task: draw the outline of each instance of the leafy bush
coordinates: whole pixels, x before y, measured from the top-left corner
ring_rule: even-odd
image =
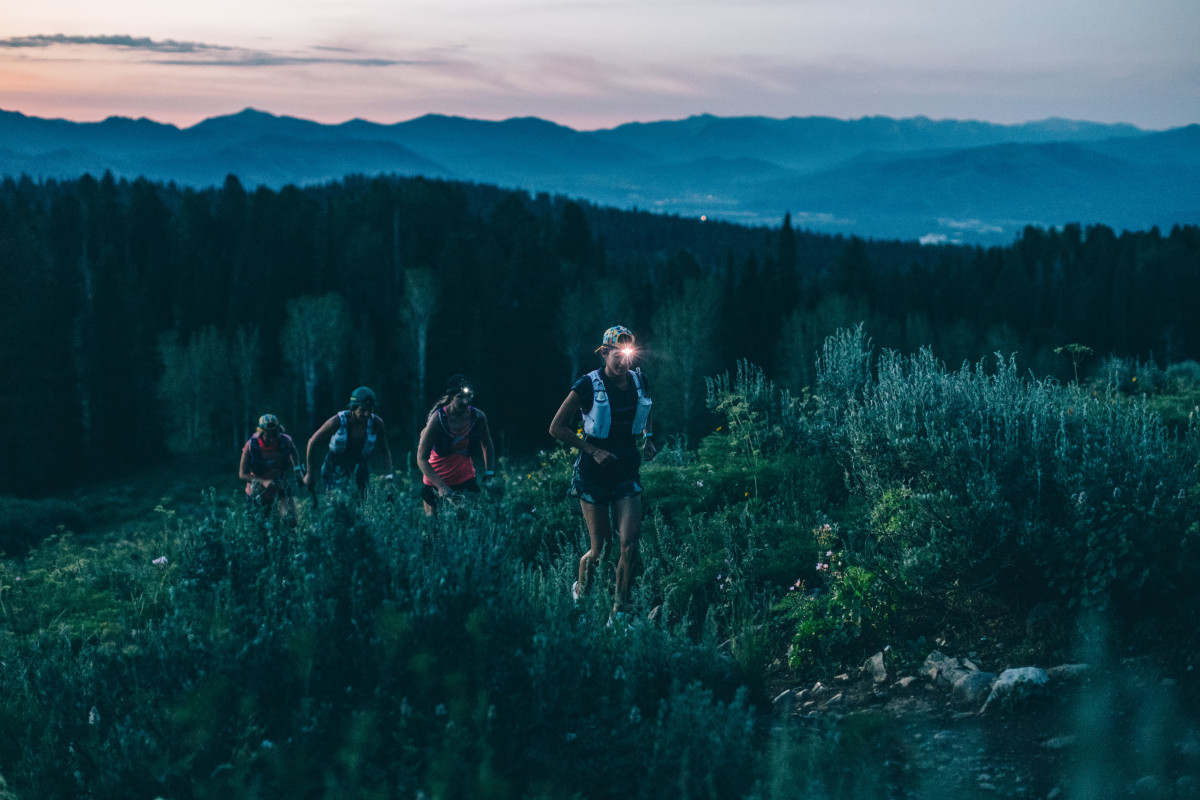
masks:
[[[897,634],[898,611],[894,595],[888,584],[866,568],[848,563],[840,549],[840,539],[833,526],[826,522],[813,530],[816,557],[814,586],[808,587],[804,580],[797,580],[775,607],[781,619],[791,624],[795,631],[788,649],[789,666],[801,670],[816,665],[830,670],[849,663],[860,663],[870,650],[880,648],[879,642]]]
[[[754,714],[737,661],[720,645],[716,623],[694,629],[688,620],[664,614],[648,620],[650,592],[641,590],[631,619],[606,628],[609,601],[595,593],[590,602],[573,605],[568,590],[578,550],[553,556],[556,537],[530,508],[528,518],[549,542],[532,561],[519,555],[529,544],[512,535],[510,500],[445,511],[432,521],[405,497],[392,507],[371,496],[363,506],[333,496],[294,531],[229,510],[210,493],[207,512],[194,526],[181,525],[169,608],[153,619],[126,614],[124,633],[103,639],[66,637],[45,630],[1,678],[0,726],[8,733],[0,757],[13,768],[21,796],[244,796],[268,785],[277,796],[336,796],[428,792],[432,797],[566,795],[583,785],[597,787],[592,796],[659,796],[682,783],[723,792],[757,769],[752,737]],[[687,735],[697,727],[740,736],[716,737],[703,749]]]
[[[476,503],[427,518],[411,492],[390,505],[372,491],[363,503],[328,495],[317,509],[304,501],[296,529],[245,516],[242,501],[207,492],[193,517],[159,506],[158,522],[99,547],[56,533],[0,572],[0,761],[17,797],[217,796],[642,797],[777,797],[878,791],[888,781],[871,768],[894,735],[876,716],[856,715],[831,728],[798,728],[769,719],[769,688],[785,657],[793,674],[844,669],[890,643],[914,664],[929,652],[922,639],[954,626],[990,626],[1036,603],[1107,613],[1124,645],[1135,632],[1176,652],[1193,653],[1197,642],[1200,432],[1193,424],[1173,438],[1146,397],[1023,378],[1010,357],[948,371],[928,352],[875,354],[860,329],[831,336],[821,354],[818,397],[792,398],[750,364],[710,383],[709,404],[724,420],[694,453],[672,446],[643,469],[646,515],[631,614],[611,620],[611,552],[590,595],[576,604],[568,592],[587,541],[577,502],[564,499],[574,455],[559,447],[518,468]]]
[[[819,367],[824,410],[830,410],[829,397],[842,397],[845,407],[827,414],[837,459],[845,466],[850,488],[869,512],[861,523],[844,532],[848,560],[891,578],[908,602],[940,604],[952,615],[970,616],[969,604],[990,596],[1012,610],[1055,597],[1074,607],[1108,608],[1122,621],[1152,618],[1195,582],[1194,538],[1186,533],[1188,520],[1197,518],[1197,507],[1187,490],[1196,484],[1200,431],[1193,425],[1179,441],[1171,441],[1160,418],[1143,401],[1020,377],[1014,359],[998,358],[990,368],[982,362],[950,373],[926,349],[908,358],[889,351],[874,359],[860,331],[834,336]]]

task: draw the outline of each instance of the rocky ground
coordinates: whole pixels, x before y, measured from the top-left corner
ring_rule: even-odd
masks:
[[[1057,798],[1200,798],[1200,714],[1182,704],[1179,686],[1136,659],[1101,668],[1076,664],[1045,670],[1030,668],[989,673],[967,660],[933,652],[920,668],[904,675],[890,672],[881,652],[860,670],[811,685],[784,689],[774,700],[781,716],[820,735],[851,736],[868,720],[878,751],[874,765],[885,778],[875,781],[876,792],[892,798],[969,798],[974,797]]]

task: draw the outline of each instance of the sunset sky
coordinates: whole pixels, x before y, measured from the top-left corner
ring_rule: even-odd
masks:
[[[923,116],[1013,123],[1053,117],[1129,123],[1156,130],[1200,122],[1200,0],[1183,0],[523,0],[110,0],[7,1],[0,15],[0,109],[84,121],[120,115],[185,125],[248,108],[334,123],[358,117],[388,124],[435,112],[490,120],[533,115],[584,130],[706,113],[728,116]]]

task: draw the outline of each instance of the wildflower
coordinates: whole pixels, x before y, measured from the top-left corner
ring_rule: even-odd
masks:
[[[696,483],[697,487],[703,487],[703,480],[697,480]]]
[[[161,566],[167,564],[168,560],[166,556],[164,555],[157,558],[152,561],[153,564]]]
[[[93,726],[98,724],[100,721],[100,715],[97,708],[94,705],[90,710],[88,716],[88,724]]]
[[[826,557],[832,557],[833,555],[833,551],[831,550],[827,550],[825,554]]]
[[[825,563],[820,563],[820,562],[816,564],[816,570],[820,572],[826,572],[829,568],[829,564]]]
[[[801,591],[804,587],[804,583],[802,579],[798,579],[790,588],[789,591]]]

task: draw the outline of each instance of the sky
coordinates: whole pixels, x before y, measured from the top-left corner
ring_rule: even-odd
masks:
[[[1010,124],[1054,117],[1136,125],[1153,131],[1200,122],[1200,0],[287,0],[5,0],[0,11],[0,110],[88,122],[112,116],[143,117],[184,127],[247,108],[334,124],[356,118],[391,124],[432,112],[493,120],[535,115],[583,131],[694,115],[855,118],[877,116],[982,120]]]

